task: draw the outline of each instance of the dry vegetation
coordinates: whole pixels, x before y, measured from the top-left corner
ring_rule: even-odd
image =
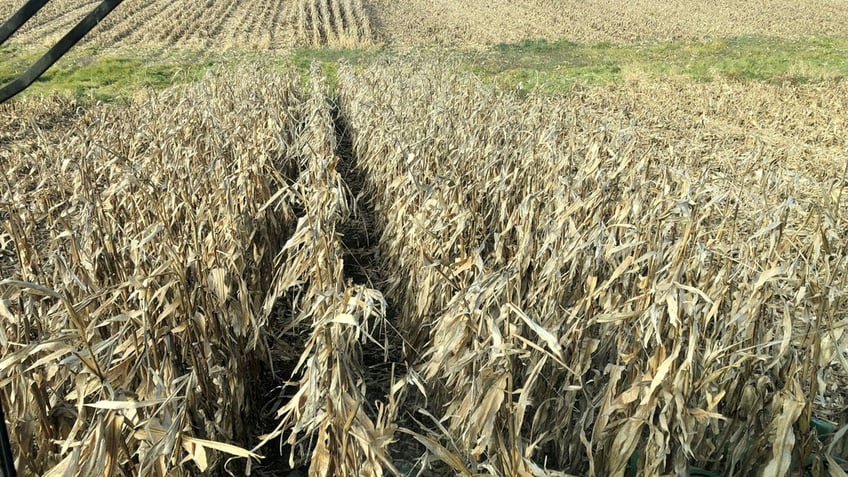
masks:
[[[379,36],[389,44],[400,45],[439,44],[457,46],[473,46],[504,42],[514,42],[529,38],[562,39],[583,42],[611,42],[618,43],[747,35],[762,35],[792,37],[815,34],[848,34],[848,4],[839,0],[758,0],[754,1],[722,0],[717,1],[683,0],[662,1],[650,0],[528,0],[517,2],[506,0],[478,0],[466,1],[442,0],[371,0]]]
[[[810,415],[845,423],[848,368],[845,146],[846,84],[821,86],[643,83],[576,91],[564,98],[520,98],[493,90],[447,65],[392,62],[357,73],[342,65],[335,106],[317,67],[305,87],[298,78],[250,68],[151,96],[140,94],[131,105],[84,108],[58,97],[28,99],[0,107],[0,162],[2,166],[0,253],[0,395],[7,406],[20,470],[37,475],[192,475],[205,468],[262,474],[308,464],[312,475],[386,475],[413,464],[426,475],[621,475],[633,451],[640,450],[640,476],[681,471],[691,464],[732,473],[759,465],[784,475],[794,457],[813,451],[815,471],[847,457],[841,446],[816,439],[809,427]],[[258,462],[234,456],[278,454],[282,444],[285,457]]]
[[[515,42],[527,38],[564,39],[590,43],[607,41],[617,43],[665,40],[715,38],[744,35],[791,37],[819,34],[848,35],[848,5],[840,0],[758,0],[754,2],[680,0],[661,2],[650,0],[626,1],[531,0],[516,2],[506,0],[466,1],[441,0],[272,0],[257,2],[230,0],[126,0],[85,42],[90,45],[124,48],[206,48],[216,50],[285,49],[297,46],[356,47],[378,42],[394,46],[430,45],[477,46],[503,42]],[[17,37],[20,44],[45,46],[54,42],[98,2],[94,0],[53,0]],[[0,19],[9,16],[22,2],[14,0],[1,0]]]
[[[267,315],[261,310],[271,283],[275,257],[297,224],[293,195],[302,102],[294,78],[252,74],[227,80],[211,80],[124,108],[96,108],[75,117],[75,105],[52,99],[3,106],[4,136],[0,152],[3,168],[3,279],[0,283],[2,327],[2,394],[13,424],[10,429],[23,475],[162,475],[189,459],[201,470],[213,462],[211,449],[242,453],[202,439],[224,442],[249,442],[247,419],[256,414],[255,384],[269,351]],[[38,120],[70,116],[64,124],[39,127]]]
[[[30,97],[0,107],[0,399],[6,406],[18,467],[23,475],[274,475],[307,465],[314,476],[447,475],[539,476],[622,475],[629,465],[641,475],[685,474],[690,464],[736,476],[758,467],[767,475],[785,475],[808,457],[813,476],[848,466],[848,225],[848,84],[835,80],[816,85],[641,80],[600,88],[576,88],[564,97],[520,96],[489,87],[452,65],[383,58],[360,71],[341,64],[333,94],[317,64],[304,82],[300,75],[253,66],[210,74],[198,83],[157,93],[140,92],[126,105],[84,105],[60,96]],[[472,46],[529,38],[622,42],[745,35],[848,34],[848,7],[842,1],[676,2],[274,0],[269,2],[128,0],[85,41],[91,46],[273,50],[293,47],[438,44]],[[67,0],[51,2],[16,38],[21,45],[51,45],[99,1]],[[828,419],[842,429],[836,437],[815,435],[810,418]],[[20,2],[0,1],[0,17],[7,17]]]
[[[370,21],[364,10],[361,0],[297,0],[297,20],[293,23],[297,25],[298,38],[306,40],[308,45],[326,45],[336,47],[353,47],[368,44],[372,37]]]
[[[170,0],[127,0],[85,39],[82,44],[122,48],[164,48],[171,47],[214,50],[285,49],[300,46],[312,47],[323,46],[352,48],[369,45],[373,36],[369,16],[366,12],[362,0],[272,0],[257,2],[233,0],[174,1]],[[15,38],[20,44],[48,46],[56,42],[99,2],[88,0],[61,0],[50,2],[32,21],[27,23]],[[0,18],[6,18],[19,7],[18,3],[6,0],[0,3]]]
[[[633,451],[644,445],[641,475],[681,471],[692,461],[729,471],[767,465],[780,474],[789,466],[791,450],[817,447],[802,430],[812,410],[844,420],[846,403],[839,392],[846,378],[845,213],[845,190],[844,84],[819,88],[665,85],[627,88],[606,93],[580,92],[562,101],[537,98],[521,101],[435,67],[394,65],[357,76],[348,71],[340,75],[340,101],[376,211],[386,298],[400,310],[397,320],[426,412],[418,417],[433,430],[418,438],[458,473],[481,472],[503,475],[532,475],[542,465],[579,474],[620,475]],[[803,137],[805,127],[818,132],[799,143],[813,150],[789,146]]]

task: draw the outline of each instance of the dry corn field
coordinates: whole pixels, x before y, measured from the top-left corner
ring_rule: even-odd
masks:
[[[273,0],[249,2],[234,0],[126,0],[83,41],[83,45],[108,46],[131,48],[179,48],[225,50],[271,49],[276,50],[302,46],[358,47],[372,44],[371,22],[362,0]],[[15,37],[21,44],[48,47],[56,42],[100,2],[96,0],[61,0],[49,2]],[[0,18],[7,19],[23,2],[3,0],[0,4]]]
[[[448,475],[537,476],[624,475],[632,454],[638,475],[685,474],[690,465],[740,476],[757,467],[770,475],[785,475],[808,455],[813,475],[835,475],[848,458],[844,435],[817,438],[809,426],[811,415],[846,426],[848,373],[846,128],[848,88],[844,82],[815,86],[638,82],[597,89],[576,89],[564,98],[520,97],[500,92],[446,65],[387,60],[356,72],[342,64],[333,96],[316,66],[307,81],[254,66],[212,75],[196,84],[138,96],[128,105],[82,106],[60,97],[31,98],[0,106],[0,162],[2,166],[0,253],[0,387],[19,468],[24,475],[284,475],[285,469],[307,466],[313,476]]]

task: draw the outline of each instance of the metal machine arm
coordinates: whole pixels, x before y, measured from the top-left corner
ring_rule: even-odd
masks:
[[[7,101],[28,87],[77,43],[124,0],[104,0],[81,21],[22,75],[0,89],[0,103]],[[0,46],[5,41],[39,10],[48,0],[30,0],[14,15],[0,27]]]
[[[0,27],[0,46],[11,36],[27,21],[39,11],[49,0],[30,0]]]

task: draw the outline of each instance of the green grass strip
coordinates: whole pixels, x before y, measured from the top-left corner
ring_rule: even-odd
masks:
[[[668,42],[623,46],[606,43],[587,45],[563,41],[527,40],[519,43],[497,45],[486,51],[466,54],[465,60],[477,74],[502,86],[527,90],[535,89],[547,93],[567,92],[575,83],[602,85],[631,78],[675,77],[694,81],[733,80],[784,83],[810,83],[835,80],[848,76],[848,38],[836,37],[812,37],[797,39],[788,39],[765,37],[739,37],[708,41]]]
[[[743,37],[702,41],[662,42],[631,45],[597,44],[589,45],[564,41],[527,40],[517,43],[496,45],[483,50],[454,50],[424,49],[413,53],[417,56],[448,57],[459,61],[464,68],[499,86],[525,92],[533,90],[547,94],[567,93],[575,84],[602,85],[634,78],[656,78],[671,77],[695,81],[733,80],[738,81],[808,83],[838,80],[848,76],[848,37],[817,37],[794,39],[763,37]],[[46,73],[26,94],[42,94],[56,91],[69,93],[77,97],[108,101],[129,97],[141,88],[159,89],[200,78],[209,68],[246,61],[270,62],[282,68],[294,66],[305,76],[313,60],[321,63],[332,85],[338,61],[344,59],[358,66],[380,56],[398,54],[382,49],[337,50],[331,49],[300,49],[282,53],[254,51],[220,53],[207,51],[162,50],[158,51],[104,50],[90,48],[75,50]],[[38,52],[14,46],[0,47],[0,83],[11,81],[37,59]]]

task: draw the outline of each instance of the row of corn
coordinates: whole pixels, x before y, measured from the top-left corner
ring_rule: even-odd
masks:
[[[639,474],[685,473],[691,464],[733,472],[759,467],[782,476],[801,455],[821,450],[808,424],[815,402],[827,386],[821,371],[846,350],[832,347],[846,325],[844,206],[830,190],[800,189],[797,179],[740,147],[735,166],[710,162],[708,152],[681,150],[657,140],[655,125],[626,108],[610,108],[602,93],[580,90],[563,99],[498,93],[447,65],[403,61],[372,67],[359,74],[344,66],[339,73],[339,105],[353,138],[358,164],[365,171],[380,230],[380,266],[388,278],[386,297],[400,312],[397,321],[415,379],[404,406],[427,413],[413,434],[456,474],[541,475],[548,468],[580,475],[622,475],[636,454]],[[813,465],[820,471],[832,457],[821,451]]]
[[[577,89],[566,98],[520,97],[492,89],[448,64],[385,59],[360,71],[341,65],[332,103],[327,81],[316,66],[307,80],[250,66],[158,94],[139,94],[130,104],[83,107],[63,98],[32,99],[0,107],[0,159],[4,176],[0,204],[0,387],[20,470],[35,475],[192,475],[202,471],[257,475],[307,465],[311,475],[380,475],[404,472],[475,475],[622,475],[628,466],[646,474],[686,473],[691,464],[735,474],[757,466],[781,476],[810,454],[812,470],[835,469],[838,449],[824,446],[805,422],[824,410],[823,398],[838,399],[833,383],[846,377],[845,204],[835,172],[815,162],[792,164],[778,138],[754,138],[715,120],[732,116],[725,95],[747,96],[730,84],[689,92],[671,83],[606,91]],[[372,208],[378,241],[374,261],[358,264],[383,281],[355,284],[344,263],[352,258],[342,235],[362,207]],[[351,137],[353,157],[342,157],[339,130]],[[365,179],[359,198],[352,192],[351,171]],[[715,110],[695,120],[684,114],[701,107]],[[837,137],[824,130],[822,140],[831,148]],[[732,130],[723,142],[710,134]]]

